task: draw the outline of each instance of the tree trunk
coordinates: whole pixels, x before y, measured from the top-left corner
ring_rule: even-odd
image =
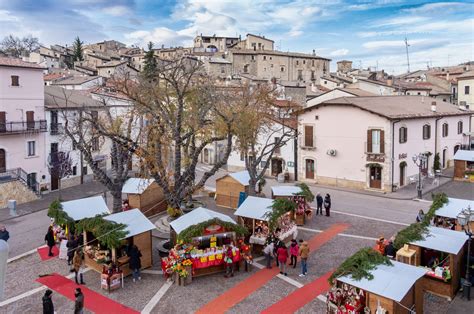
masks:
[[[122,195],[121,190],[110,190],[110,192],[113,198],[113,207],[112,209],[113,213],[116,213],[121,211],[122,207]]]
[[[255,179],[250,178],[249,183],[249,196],[256,196],[257,194],[255,187],[257,182]]]

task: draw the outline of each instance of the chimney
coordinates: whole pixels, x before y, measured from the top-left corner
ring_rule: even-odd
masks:
[[[436,112],[437,110],[436,101],[433,101],[431,104],[431,110],[432,112]]]
[[[389,76],[386,83],[387,83],[388,86],[392,86],[393,84],[393,77],[391,76]]]
[[[450,78],[449,71],[446,73],[446,81],[449,81]]]

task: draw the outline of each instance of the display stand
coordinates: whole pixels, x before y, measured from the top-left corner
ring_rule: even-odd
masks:
[[[403,248],[399,249],[396,253],[396,259],[397,261],[411,265],[416,265],[416,250],[411,250],[408,245],[405,245]]]
[[[106,290],[109,292],[115,290],[119,288],[123,288],[123,272],[119,272],[121,273],[116,273],[112,275],[105,274],[101,274],[101,288]]]

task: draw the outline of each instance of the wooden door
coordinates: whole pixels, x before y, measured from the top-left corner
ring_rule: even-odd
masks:
[[[399,186],[401,187],[405,185],[405,169],[406,165],[403,163],[404,164],[400,164],[400,179]]]
[[[6,112],[2,111],[1,113],[0,111],[0,133],[2,132],[6,132]]]
[[[6,170],[6,153],[4,149],[0,149],[0,173],[5,172]]]
[[[29,130],[33,130],[35,125],[34,120],[34,111],[28,111],[26,112],[27,128]]]
[[[282,160],[280,159],[272,159],[272,165],[271,163],[272,169],[272,176],[276,176],[281,173],[282,173],[283,169],[282,168]]]
[[[315,164],[314,160],[310,159],[306,159],[305,163],[306,169],[306,178],[309,179],[314,179],[315,171],[314,162]]]
[[[370,188],[374,188],[379,189],[381,188],[382,174],[382,168],[378,167],[371,167],[370,170],[370,184],[369,182]]]
[[[51,174],[51,190],[58,190],[59,186],[59,180],[58,171],[52,171]]]
[[[443,150],[442,161],[442,167],[443,169],[446,168],[446,155],[447,149],[445,149]]]

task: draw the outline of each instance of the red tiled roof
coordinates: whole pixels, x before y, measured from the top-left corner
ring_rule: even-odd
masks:
[[[0,66],[11,67],[33,68],[36,69],[47,69],[38,64],[22,61],[22,60],[18,58],[6,57],[0,57]]]
[[[292,101],[288,100],[283,100],[275,99],[273,103],[276,107],[283,108],[301,107],[300,105]]]
[[[50,81],[55,80],[64,76],[64,74],[60,73],[49,73],[51,74],[47,74],[43,76],[45,82],[46,81]]]

